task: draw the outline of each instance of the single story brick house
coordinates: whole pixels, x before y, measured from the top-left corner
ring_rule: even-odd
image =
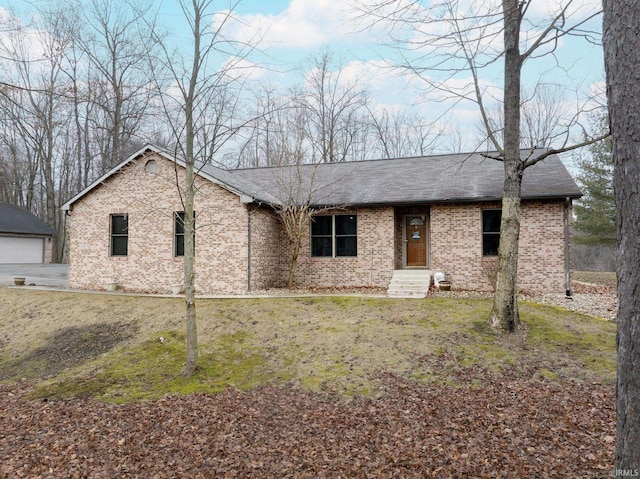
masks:
[[[396,270],[444,271],[456,289],[491,290],[489,267],[496,257],[499,238],[501,198],[503,179],[502,164],[474,153],[288,167],[227,170],[209,165],[199,165],[196,181],[196,289],[200,294],[237,293],[285,286],[290,245],[273,207],[286,197],[312,194],[312,203],[321,209],[307,229],[296,273],[296,285],[312,287],[387,287]],[[146,146],[65,203],[70,246],[70,288],[103,290],[107,281],[116,280],[120,289],[167,293],[172,285],[182,283],[184,233],[179,219],[184,209],[175,182],[182,179],[184,160],[156,146]],[[522,191],[519,286],[523,290],[564,292],[567,286],[571,236],[571,202],[582,194],[557,155],[552,155],[525,172]]]
[[[23,263],[52,263],[53,247],[52,237],[55,233],[52,227],[32,213],[27,208],[20,206],[0,203],[0,264]]]

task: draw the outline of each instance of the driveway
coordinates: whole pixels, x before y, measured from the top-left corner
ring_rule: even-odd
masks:
[[[24,277],[26,285],[34,284],[38,286],[68,287],[68,264],[0,264],[0,286],[14,285],[13,277]]]

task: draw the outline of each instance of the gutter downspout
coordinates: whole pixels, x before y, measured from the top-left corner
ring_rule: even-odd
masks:
[[[566,296],[568,299],[572,299],[571,287],[570,266],[570,251],[569,210],[571,203],[570,197],[566,197],[564,207],[563,221],[564,223],[564,243],[565,263],[565,278]]]

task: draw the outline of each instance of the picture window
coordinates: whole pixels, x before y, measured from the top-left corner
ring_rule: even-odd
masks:
[[[314,257],[357,257],[357,215],[319,215],[313,217],[311,221],[311,255]]]

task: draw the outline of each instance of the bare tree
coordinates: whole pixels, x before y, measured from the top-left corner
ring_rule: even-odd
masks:
[[[295,276],[298,260],[302,247],[302,243],[309,231],[313,216],[321,212],[345,207],[324,204],[327,195],[341,178],[333,178],[328,182],[326,178],[320,179],[318,171],[321,167],[321,163],[303,164],[294,158],[289,161],[289,166],[282,166],[272,170],[275,177],[277,202],[271,206],[282,223],[290,246],[287,277],[287,287],[292,288],[295,282]]]
[[[139,129],[146,111],[152,101],[153,89],[149,88],[145,67],[147,58],[154,55],[155,44],[152,40],[153,23],[142,22],[143,17],[150,18],[151,9],[146,5],[110,0],[76,0],[75,8],[83,13],[82,20],[84,28],[75,41],[90,65],[86,71],[91,75],[87,80],[90,86],[89,94],[95,107],[88,126],[97,133],[94,141],[99,150],[101,159],[100,174],[122,161],[132,149],[130,143],[141,133]]]
[[[520,143],[521,149],[551,148],[559,142],[565,145],[577,118],[574,114],[566,117],[566,100],[562,95],[562,89],[557,85],[537,84],[534,89],[522,88]],[[503,143],[504,121],[504,107],[501,102],[496,102],[487,107],[487,119],[495,136],[499,143]],[[494,145],[487,138],[487,128],[484,122],[480,120],[478,127],[479,144],[487,143],[487,149],[493,149]]]
[[[291,289],[294,285],[295,273],[299,256],[302,246],[302,242],[309,227],[312,217],[316,210],[312,205],[314,190],[315,177],[317,172],[317,164],[312,166],[312,170],[306,178],[303,172],[303,165],[299,163],[289,167],[282,167],[274,171],[278,176],[276,180],[280,204],[272,206],[284,227],[285,233],[290,244],[290,252],[287,276],[287,286]]]
[[[416,156],[425,156],[433,153],[444,134],[443,128],[438,126],[435,122],[429,122],[424,119],[404,111],[394,110],[390,111],[385,108],[378,112],[369,110],[372,129],[371,135],[373,138],[372,145],[368,150],[377,158],[396,158]]]
[[[640,327],[640,271],[638,267],[640,263],[640,196],[637,191],[640,178],[640,122],[637,115],[640,104],[640,38],[637,34],[637,26],[640,22],[640,4],[634,0],[604,0],[604,36],[603,41],[604,45],[610,125],[613,140],[614,182],[617,216],[618,260],[617,273],[618,277],[617,350],[617,434],[615,464],[616,475],[637,474],[640,467]]]
[[[4,88],[0,105],[10,123],[8,130],[12,132],[3,138],[15,158],[24,155],[28,171],[26,197],[23,204],[38,214],[57,231],[54,241],[54,248],[61,233],[58,229],[57,188],[55,173],[62,166],[57,154],[66,130],[61,112],[65,109],[65,86],[62,73],[65,62],[64,52],[71,40],[71,36],[66,24],[59,16],[44,16],[38,25],[31,26],[28,33],[25,28],[15,30],[13,35],[6,37],[0,46],[5,61],[10,61],[14,75],[12,82],[20,87]],[[40,55],[34,55],[35,50]],[[14,174],[20,174],[15,169]],[[16,176],[15,181],[20,181]]]
[[[341,65],[334,65],[332,54],[326,49],[313,60],[312,68],[306,75],[306,83],[304,92],[299,95],[307,112],[307,140],[312,146],[312,162],[340,162],[354,157],[353,152],[361,133],[363,108],[368,102],[366,93],[357,81],[348,82],[343,78]]]
[[[526,169],[540,162],[550,155],[581,147],[601,138],[595,138],[579,144],[570,144],[568,133],[561,144],[541,152],[535,149],[521,150],[522,75],[524,64],[538,58],[554,54],[564,36],[574,35],[586,38],[597,37],[597,33],[586,30],[589,23],[599,12],[588,9],[583,14],[576,7],[579,2],[571,0],[560,1],[554,14],[543,18],[534,14],[536,3],[532,0],[509,0],[465,3],[454,0],[438,0],[425,7],[418,1],[404,3],[383,1],[362,8],[374,20],[387,26],[391,35],[404,48],[401,52],[405,60],[401,66],[420,78],[431,91],[439,94],[442,101],[472,101],[480,112],[487,140],[496,153],[485,155],[503,163],[504,173],[500,246],[499,245],[497,284],[489,323],[493,328],[508,332],[516,331],[519,324],[517,297],[517,271],[522,179]],[[504,122],[502,134],[490,118],[487,105],[500,99],[502,105]],[[496,88],[491,82],[491,68],[501,63],[504,73],[501,88]]]
[[[154,39],[163,53],[157,58],[150,58],[155,82],[162,91],[161,100],[176,145],[174,150],[185,160],[184,177],[178,181],[178,190],[184,206],[184,279],[187,358],[184,374],[188,376],[195,374],[198,366],[198,357],[195,288],[195,226],[194,201],[196,192],[195,180],[198,169],[204,165],[212,163],[222,147],[244,124],[234,124],[234,113],[238,105],[239,91],[243,84],[242,77],[232,73],[255,46],[249,43],[240,44],[225,38],[225,28],[240,0],[234,0],[224,12],[211,12],[215,0],[179,0],[180,7],[188,23],[191,35],[191,52],[184,54],[184,48],[171,48],[166,38],[156,30]]]

